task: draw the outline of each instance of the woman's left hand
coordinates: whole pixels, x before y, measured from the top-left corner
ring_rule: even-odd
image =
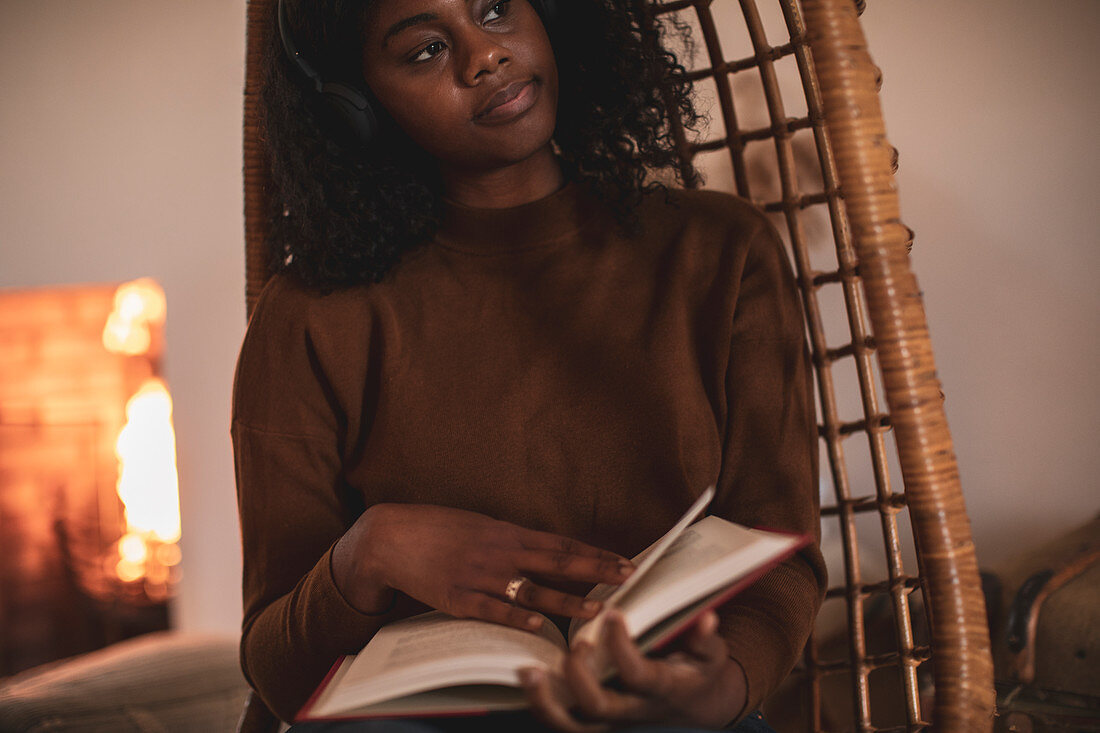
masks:
[[[676,724],[718,729],[736,717],[743,709],[746,699],[746,679],[741,665],[728,656],[727,645],[717,633],[718,619],[713,611],[707,611],[690,630],[677,650],[662,658],[646,658],[630,638],[622,617],[616,611],[609,614],[607,629],[608,650],[618,669],[622,689],[613,689],[600,683],[590,661],[594,650],[586,643],[582,643],[568,653],[561,678],[537,669],[525,670],[523,676],[526,694],[533,714],[548,726],[570,733],[598,733],[623,724]]]

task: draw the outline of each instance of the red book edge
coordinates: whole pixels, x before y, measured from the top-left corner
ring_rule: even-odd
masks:
[[[323,679],[305,703],[296,714],[293,723],[305,722],[310,709],[316,704],[317,700],[335,675],[341,665],[348,655],[341,655],[333,664]]]
[[[755,529],[797,538],[798,541],[787,550],[773,558],[732,585],[725,591],[674,627],[658,642],[650,649],[650,653],[661,650],[685,632],[708,610],[719,607],[738,593],[754,583],[781,563],[812,542],[810,535],[756,526]],[[296,714],[294,719],[295,723],[314,721],[350,721],[399,716],[379,714],[361,714],[345,716],[327,716],[309,717],[309,712],[330,682],[348,655],[344,655],[339,657],[307,701]],[[446,717],[469,717],[490,714],[489,708],[476,708],[456,711],[436,711],[417,714],[417,718]]]

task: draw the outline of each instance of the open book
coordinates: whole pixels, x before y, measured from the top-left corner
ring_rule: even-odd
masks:
[[[592,642],[597,652],[603,648],[599,641],[608,610],[621,610],[632,638],[646,652],[660,648],[687,629],[704,610],[719,605],[807,543],[808,537],[746,528],[712,515],[695,522],[715,494],[712,485],[665,535],[632,559],[637,568],[621,586],[597,585],[586,597],[603,601],[603,610],[592,620],[575,619],[569,629],[569,643],[548,617],[536,633],[479,620],[459,619],[434,611],[392,623],[380,629],[360,653],[340,659],[297,716],[295,721],[436,715],[463,715],[526,707],[518,672],[525,667],[559,668],[570,644],[582,639]],[[604,679],[615,674],[608,660],[603,659]]]

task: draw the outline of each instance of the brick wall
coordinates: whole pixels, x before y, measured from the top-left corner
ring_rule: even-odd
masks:
[[[113,490],[118,476],[114,442],[125,421],[125,403],[143,381],[158,372],[162,335],[156,334],[151,352],[137,357],[112,354],[102,344],[101,332],[114,304],[115,284],[0,291],[0,674],[9,674],[45,661],[93,649],[137,632],[166,626],[164,606],[145,603],[131,593],[129,599],[118,599],[105,581],[104,561],[123,528],[122,506]]]

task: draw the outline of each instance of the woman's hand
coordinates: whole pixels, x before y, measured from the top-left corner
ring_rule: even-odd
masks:
[[[599,604],[539,584],[542,579],[591,583],[622,583],[634,568],[629,561],[617,555],[562,536],[527,529],[473,512],[434,505],[382,504],[370,507],[338,543],[333,555],[333,571],[338,587],[354,606],[367,613],[384,608],[395,590],[453,616],[487,620],[527,630],[537,629],[543,620],[529,610],[589,619],[599,611]],[[530,578],[521,585],[514,604],[504,599],[510,581],[518,576]]]
[[[572,733],[599,733],[619,724],[674,724],[719,729],[737,716],[746,703],[746,679],[741,665],[728,656],[728,647],[717,633],[718,621],[713,611],[707,611],[692,628],[677,651],[658,659],[647,659],[629,637],[625,624],[618,613],[610,614],[607,639],[610,655],[618,669],[623,689],[613,689],[600,683],[591,665],[592,649],[587,643],[579,644],[566,658],[563,679],[537,669],[526,669],[522,675],[529,704],[535,716],[555,729]]]

